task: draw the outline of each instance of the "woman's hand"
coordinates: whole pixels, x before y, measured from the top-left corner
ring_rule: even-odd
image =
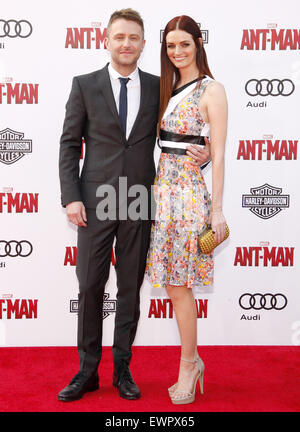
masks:
[[[225,218],[221,210],[214,211],[212,210],[210,214],[209,222],[211,226],[214,233],[214,240],[218,243],[222,242],[223,241],[225,236],[226,222]]]

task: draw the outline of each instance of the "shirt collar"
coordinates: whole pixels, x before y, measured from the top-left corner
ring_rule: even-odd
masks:
[[[112,78],[112,79],[117,80],[121,77],[124,78],[121,74],[112,67],[111,63],[109,63],[108,68],[109,73]],[[137,79],[139,75],[138,68],[137,66],[136,69],[126,78],[130,78],[132,81]]]

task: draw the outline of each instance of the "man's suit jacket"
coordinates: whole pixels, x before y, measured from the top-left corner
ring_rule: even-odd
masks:
[[[139,69],[141,88],[141,97],[139,111],[128,140],[127,139],[121,125],[112,89],[107,65],[103,69],[84,75],[74,77],[71,92],[66,107],[66,114],[60,144],[59,168],[61,188],[61,199],[63,207],[74,201],[82,201],[86,208],[95,209],[100,199],[96,197],[96,190],[99,185],[106,184],[113,185],[118,195],[119,176],[127,176],[128,188],[135,184],[143,184],[149,191],[155,176],[155,167],[153,154],[155,145],[159,100],[159,77],[144,72]],[[86,146],[85,158],[82,170],[79,177],[79,165],[82,143],[82,137],[84,137]]]

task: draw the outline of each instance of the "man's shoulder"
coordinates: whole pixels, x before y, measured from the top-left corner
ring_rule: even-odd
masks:
[[[140,71],[144,76],[144,77],[148,79],[154,83],[159,84],[160,78],[159,76],[152,74],[148,72],[142,71],[144,70],[139,69]]]
[[[99,78],[105,71],[106,67],[84,74],[76,75],[73,79],[77,80],[81,83],[88,83],[93,81]]]

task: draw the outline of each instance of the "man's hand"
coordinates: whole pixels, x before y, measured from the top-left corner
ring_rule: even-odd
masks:
[[[210,150],[210,144],[209,140],[205,137],[204,138],[206,144],[205,148],[203,148],[199,145],[195,145],[191,144],[192,145],[187,146],[187,155],[193,158],[194,162],[191,162],[192,165],[200,166],[207,162],[211,159]]]
[[[68,204],[67,203],[66,209],[68,220],[72,223],[78,226],[82,226],[85,227],[88,225],[86,224],[87,220],[85,208],[82,202],[80,201],[76,201]]]

